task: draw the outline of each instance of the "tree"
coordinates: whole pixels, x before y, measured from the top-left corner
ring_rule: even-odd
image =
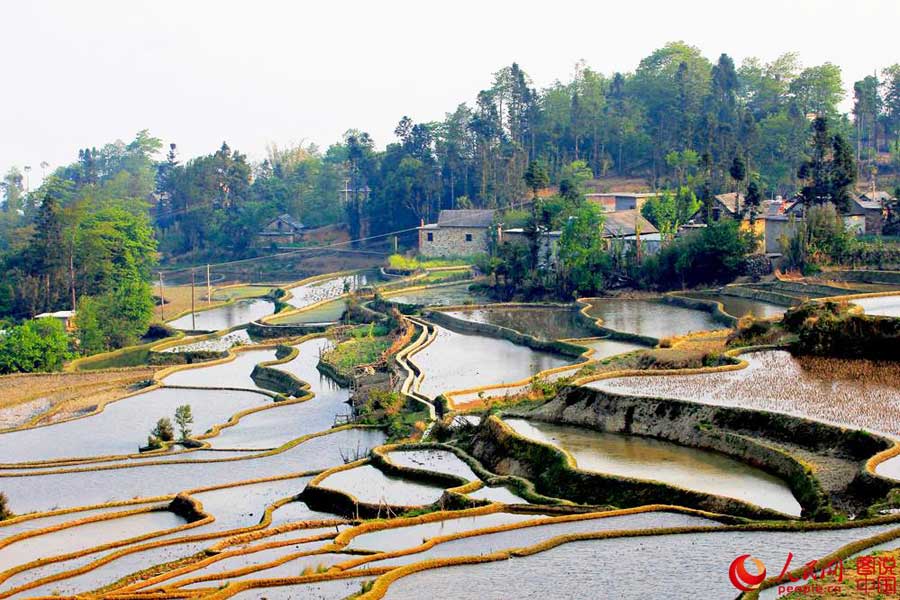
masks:
[[[179,430],[180,436],[180,440],[183,442],[187,440],[191,433],[190,425],[193,424],[194,420],[191,407],[188,403],[177,407],[175,413],[175,422]]]
[[[10,328],[0,337],[0,374],[23,372],[47,372],[60,370],[64,361],[71,356],[69,349],[69,341],[62,324],[57,319],[48,318],[28,321],[21,325]]]
[[[538,190],[545,188],[549,185],[549,177],[543,164],[539,161],[531,161],[524,175],[524,179],[528,187],[532,192],[532,197],[536,202]]]
[[[748,185],[747,192],[745,198],[745,207],[750,213],[751,222],[755,222],[759,208],[762,202],[762,195],[756,182],[757,181],[751,181]]]
[[[165,417],[159,419],[151,432],[151,435],[156,438],[163,441],[172,441],[174,438],[174,432],[172,423],[170,419]]]
[[[813,123],[813,135],[809,159],[802,164],[798,172],[799,178],[805,181],[800,193],[806,206],[832,202],[841,212],[846,212],[849,207],[851,188],[856,179],[856,169],[852,149],[843,134],[831,132],[827,118],[818,116]]]
[[[154,306],[150,286],[145,281],[135,278],[128,278],[118,282],[108,291],[95,297],[84,296],[80,299],[76,319],[77,329],[82,352],[86,355],[135,344],[146,332],[152,319]]]
[[[838,113],[838,105],[844,96],[840,67],[829,62],[822,65],[806,68],[792,81],[789,87],[789,92],[804,114],[813,114],[819,117],[836,117]]]
[[[682,186],[677,192],[665,192],[657,196],[648,198],[641,210],[642,215],[650,221],[660,232],[663,238],[668,240],[673,239],[678,230],[694,216],[701,207],[701,203],[690,189]]]
[[[607,283],[607,279],[612,269],[612,261],[602,238],[601,231],[603,216],[593,204],[585,204],[578,209],[567,221],[562,231],[557,250],[560,281],[560,292],[566,295],[576,292],[583,294],[595,293],[603,290]]]

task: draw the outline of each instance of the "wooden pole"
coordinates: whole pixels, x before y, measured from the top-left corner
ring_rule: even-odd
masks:
[[[210,270],[210,266],[208,263],[206,268],[207,282],[207,303],[211,305],[211,289]]]
[[[192,268],[191,275],[191,302],[192,330],[196,331],[196,326],[195,319],[196,321],[195,304],[195,272]]]
[[[160,318],[162,322],[165,322],[164,309],[165,300],[164,297],[164,290],[163,277],[162,272],[158,272],[159,280],[159,287],[160,305]]]

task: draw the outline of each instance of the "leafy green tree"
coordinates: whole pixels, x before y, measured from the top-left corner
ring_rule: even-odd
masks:
[[[95,297],[84,296],[80,299],[76,317],[77,331],[82,352],[86,355],[136,344],[146,332],[152,319],[154,305],[149,284],[137,278],[129,278],[118,282],[108,291]]]
[[[751,219],[751,222],[755,221],[760,207],[762,203],[762,195],[756,181],[751,181],[748,185],[747,192],[745,198],[745,209],[749,211]]]
[[[686,224],[701,208],[701,203],[690,189],[686,187],[682,187],[675,193],[669,191],[648,199],[641,209],[642,215],[650,221],[660,232],[665,239],[672,239],[682,225]]]
[[[829,62],[819,66],[808,67],[798,74],[789,85],[789,92],[804,114],[814,114],[821,117],[835,117],[839,114],[838,106],[844,96],[840,67]]]
[[[524,175],[524,179],[528,187],[532,192],[532,198],[536,201],[539,190],[549,186],[549,178],[546,169],[542,163],[538,161],[531,161]]]
[[[21,325],[7,329],[0,337],[0,374],[23,372],[47,372],[61,369],[63,362],[70,358],[69,341],[62,324],[57,319],[47,318],[27,321]]]
[[[612,261],[601,235],[603,216],[593,204],[584,204],[567,221],[562,231],[557,250],[561,292],[566,296],[572,293],[587,294],[596,293],[604,289],[612,269]]]
[[[756,245],[756,238],[751,232],[741,230],[738,221],[727,219],[711,223],[705,228],[679,239],[665,247],[656,255],[647,259],[642,266],[642,279],[645,284],[658,286],[666,289],[692,287],[700,285],[721,284],[730,282],[742,272],[746,256],[752,252]]]
[[[188,439],[191,433],[190,425],[193,424],[194,420],[191,407],[188,403],[177,407],[175,413],[175,422],[178,428],[180,436],[180,440],[184,441]]]

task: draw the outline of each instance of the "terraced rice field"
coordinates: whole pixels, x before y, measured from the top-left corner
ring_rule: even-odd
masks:
[[[451,311],[445,313],[451,316],[463,320],[478,323],[486,323],[503,327],[531,335],[540,340],[552,340],[589,337],[596,333],[582,322],[577,309],[560,307],[561,308],[544,307],[534,308],[496,306],[498,307]]]
[[[895,363],[879,363],[815,358],[798,360],[785,351],[764,351],[741,355],[749,364],[746,369],[693,375],[665,375],[637,376],[603,380],[585,384],[589,387],[612,393],[676,399],[778,412],[900,436],[900,367]]]
[[[522,436],[563,449],[571,455],[580,469],[625,477],[658,481],[679,487],[737,499],[794,516],[800,516],[801,507],[785,482],[758,469],[719,453],[690,448],[655,439],[600,432],[576,426],[551,424],[520,419],[505,419],[506,423]]]
[[[539,351],[504,340],[480,335],[458,333],[437,326],[437,336],[434,342],[412,356],[411,360],[426,372],[426,376],[420,387],[420,392],[431,398],[445,392],[493,384],[510,383],[529,378],[542,371],[567,364],[575,360],[563,356]]]
[[[231,361],[180,370],[166,377],[162,387],[116,401],[91,416],[0,435],[0,489],[17,518],[0,522],[0,598],[51,597],[201,598],[217,593],[234,598],[342,598],[364,591],[378,577],[404,565],[470,557],[481,564],[426,569],[399,579],[387,588],[387,598],[457,598],[559,597],[647,598],[657,596],[662,582],[669,597],[734,597],[727,578],[728,563],[739,553],[750,552],[777,571],[789,549],[798,561],[821,556],[851,541],[900,528],[896,522],[830,531],[726,531],[721,518],[674,507],[656,506],[613,512],[584,507],[530,505],[510,488],[515,480],[489,477],[467,496],[490,505],[361,523],[332,514],[303,492],[317,475],[322,488],[343,491],[394,516],[405,507],[463,500],[408,473],[404,478],[386,474],[373,462],[335,470],[387,441],[385,432],[371,427],[344,425],[350,394],[315,368],[330,340],[315,337],[297,343],[298,356],[274,367],[306,382],[312,395],[275,404],[250,377],[256,364],[275,359],[275,348],[242,348]],[[731,402],[786,410],[845,423],[857,418],[867,425],[897,434],[898,372],[874,363],[794,362],[784,352],[750,354],[752,368],[699,381],[658,376],[606,381],[615,389],[667,395],[676,390],[696,401]],[[581,468],[629,475],[737,497],[788,512],[797,509],[782,484],[730,459],[639,439],[559,432],[535,423],[526,434],[566,448]],[[489,337],[459,334],[438,327],[436,340],[410,359],[425,371],[421,392],[431,396],[454,389],[513,382],[575,360]],[[230,420],[231,424],[205,440],[209,447],[130,457],[158,419],[182,404],[191,404],[195,437]],[[457,476],[474,484],[480,472],[444,446],[386,448],[386,458],[397,466]],[[608,319],[645,335],[708,325],[695,311],[668,313],[664,304],[633,304]],[[491,309],[479,317],[524,328],[546,339],[584,335],[567,313],[538,309],[506,314]],[[331,299],[306,317],[343,306],[343,290],[371,283],[367,276],[335,277],[294,289],[296,307]],[[54,398],[40,393],[2,405],[0,417],[16,424],[54,408]],[[440,305],[473,299],[465,284],[408,293],[407,298]],[[568,543],[527,556],[512,556],[509,551],[563,536],[613,537]],[[249,317],[234,312],[241,302],[201,313],[212,330]],[[184,341],[180,350],[224,349],[253,340],[234,334],[202,342]],[[639,347],[610,340],[585,340],[598,360]],[[847,412],[824,409],[842,399]],[[91,389],[104,372],[85,382]]]
[[[851,302],[862,307],[866,314],[876,316],[900,317],[900,295],[888,296],[854,299]]]
[[[183,330],[206,331],[219,331],[255,321],[274,312],[275,306],[273,302],[255,298],[238,300],[223,306],[193,313],[193,319],[191,313],[168,322],[171,327]]]
[[[585,300],[592,304],[586,313],[590,316],[602,320],[601,326],[617,331],[660,339],[699,331],[721,329],[725,326],[714,319],[710,313],[666,304],[656,301],[633,299],[598,298]]]

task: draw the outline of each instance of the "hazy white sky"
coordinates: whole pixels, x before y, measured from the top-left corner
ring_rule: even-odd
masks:
[[[0,171],[14,165],[32,165],[32,184],[39,176],[41,160],[54,167],[74,160],[78,148],[130,137],[144,127],[165,141],[178,143],[182,159],[212,151],[223,141],[259,160],[268,142],[285,144],[305,139],[326,146],[352,126],[370,131],[379,147],[391,140],[393,127],[404,113],[419,121],[437,119],[490,84],[492,72],[516,60],[540,87],[569,77],[578,59],[605,73],[633,70],[641,58],[668,41],[681,39],[698,46],[712,61],[726,51],[738,62],[750,55],[769,60],[787,51],[798,51],[805,66],[830,61],[843,67],[845,86],[883,66],[900,61],[900,0],[756,0],[748,3],[723,0],[653,0],[556,2],[477,0],[341,2],[194,0],[4,0],[0,44],[4,85],[0,97]]]

